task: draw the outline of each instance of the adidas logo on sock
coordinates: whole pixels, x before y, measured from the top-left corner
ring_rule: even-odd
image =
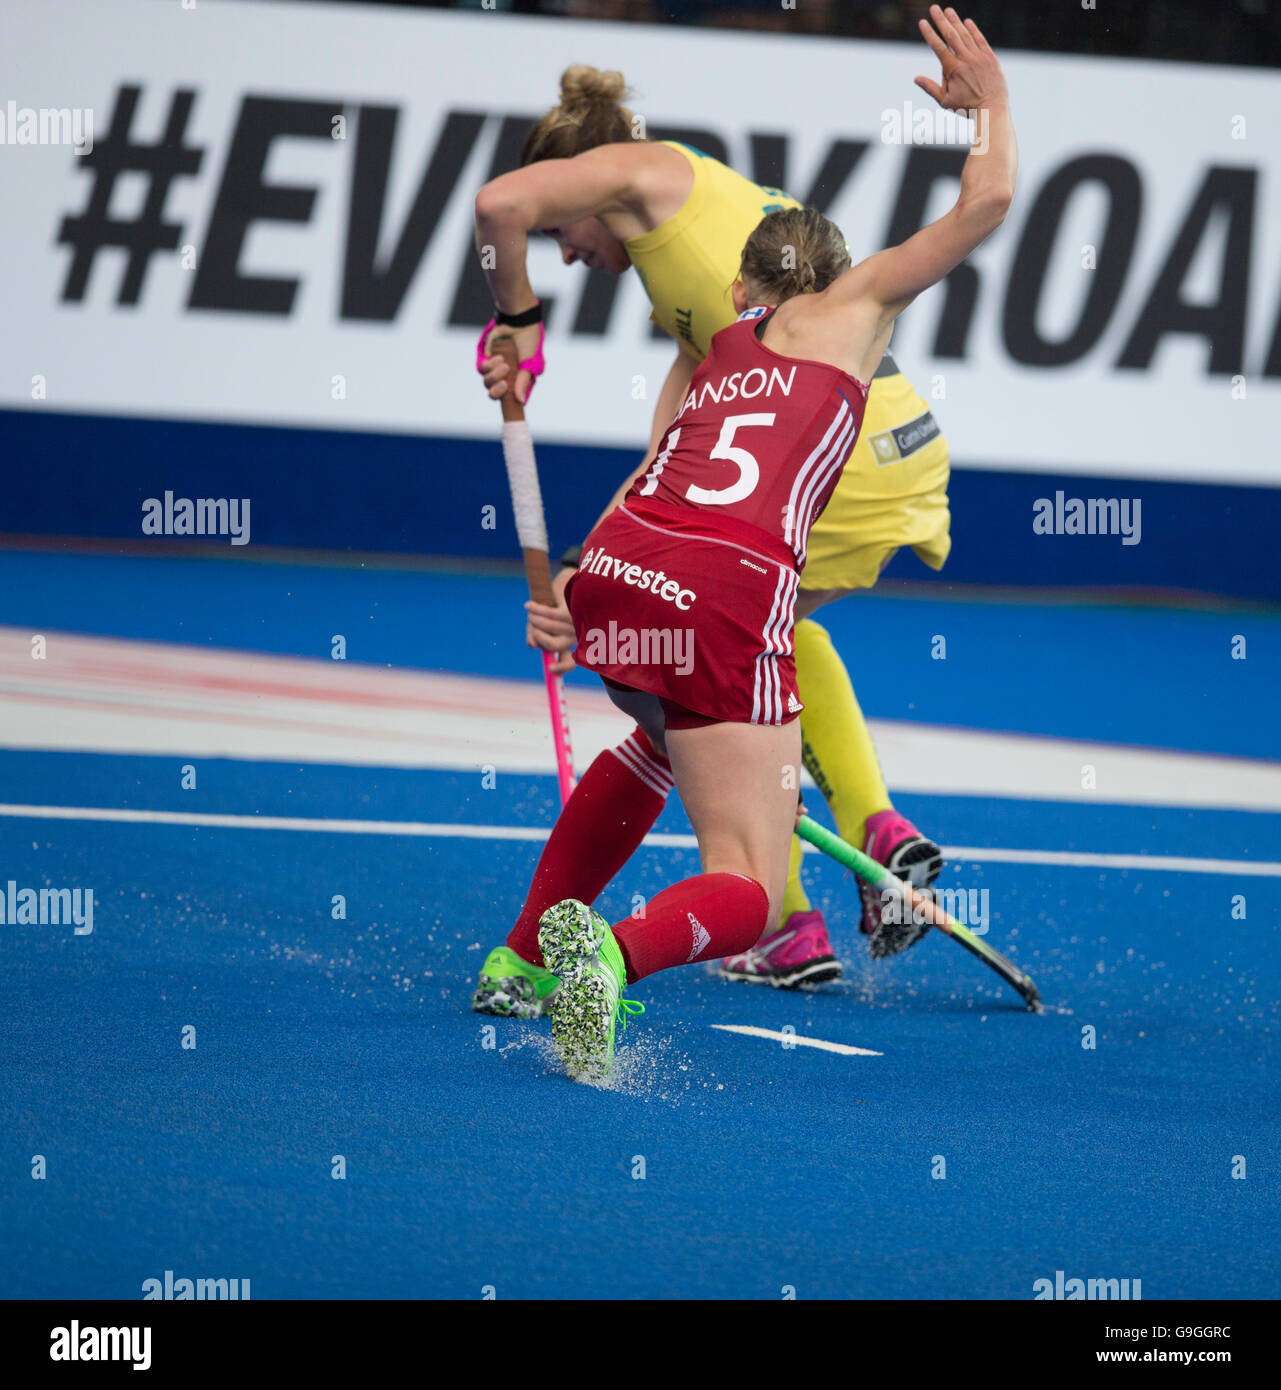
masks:
[[[710,935],[696,917],[691,913],[686,913],[693,930],[692,949],[685,963],[690,963],[709,945],[711,940]]]

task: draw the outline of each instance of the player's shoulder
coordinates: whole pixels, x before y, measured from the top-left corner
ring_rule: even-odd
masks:
[[[626,165],[630,189],[636,198],[659,223],[678,211],[688,198],[695,181],[695,172],[691,163],[680,151],[669,144],[641,139],[603,148],[626,151],[621,157]]]
[[[675,148],[643,139],[614,141],[595,146],[574,156],[574,161],[610,168],[625,176],[628,182],[638,187],[647,181],[678,181],[691,167]]]
[[[805,337],[834,335],[847,340],[852,331],[877,320],[880,309],[863,284],[865,262],[859,264],[822,291],[793,296],[780,305],[774,316],[774,331],[789,335]]]
[[[765,330],[766,346],[773,352],[839,373],[853,375],[849,354],[852,319],[850,308],[828,302],[824,293],[798,295],[786,300],[775,309]]]
[[[626,150],[624,157],[634,177],[668,184],[675,181],[687,183],[692,176],[693,164],[673,144],[639,139],[603,147],[613,150]]]

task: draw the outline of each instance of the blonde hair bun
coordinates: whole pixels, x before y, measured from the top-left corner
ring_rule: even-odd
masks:
[[[621,72],[614,70],[604,71],[588,65],[577,64],[567,68],[561,78],[561,103],[563,107],[570,108],[604,102],[616,104],[621,102],[627,94],[625,79]]]
[[[604,71],[588,65],[577,64],[566,69],[561,78],[560,102],[543,116],[529,131],[521,155],[522,166],[544,159],[568,159],[605,144],[626,142],[639,138],[632,113],[620,104],[627,91],[623,74],[617,71]]]

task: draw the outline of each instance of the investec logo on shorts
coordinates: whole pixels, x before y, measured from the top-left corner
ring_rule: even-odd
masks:
[[[1101,498],[1066,498],[1063,490],[1057,490],[1054,499],[1040,498],[1034,502],[1033,530],[1035,534],[1076,535],[1120,535],[1124,546],[1139,544],[1141,537],[1141,499]]]
[[[42,108],[18,107],[14,100],[9,100],[0,110],[0,144],[17,145],[70,145],[76,155],[83,156],[92,152],[94,115],[92,108]]]
[[[93,932],[94,890],[61,888],[21,888],[11,879],[0,894],[0,925],[65,925],[74,923],[74,935],[87,935]]]
[[[229,536],[231,545],[246,545],[250,538],[250,499],[204,498],[193,499],[182,497],[176,498],[171,490],[166,490],[163,499],[149,498],[143,502],[142,532],[147,535],[206,535]]]
[[[241,1301],[250,1300],[250,1280],[246,1278],[175,1278],[173,1270],[165,1270],[163,1282],[156,1276],[143,1281],[142,1288],[144,1301],[159,1300],[183,1301],[188,1300],[222,1300]]]
[[[606,553],[603,549],[591,548],[581,557],[579,571],[615,579],[653,594],[664,601],[673,603],[682,611],[688,611],[696,598],[695,592],[681,586],[680,582],[669,578],[664,571],[646,569]]]
[[[1053,1280],[1044,1277],[1036,1280],[1033,1287],[1035,1300],[1120,1300],[1141,1301],[1141,1280],[1137,1278],[1108,1279],[1094,1278],[1085,1280],[1078,1278],[1066,1278],[1063,1270],[1057,1270]]]

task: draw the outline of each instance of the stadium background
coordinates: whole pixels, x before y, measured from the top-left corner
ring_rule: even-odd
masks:
[[[843,224],[856,255],[901,238],[948,204],[964,148],[884,141],[922,63],[916,48],[807,38],[776,39],[706,28],[614,27],[488,12],[411,12],[379,6],[214,3],[159,20],[151,0],[99,6],[63,0],[32,13],[9,9],[6,51],[25,55],[14,85],[28,106],[65,105],[69,83],[95,112],[97,153],[10,145],[12,211],[0,233],[7,260],[25,268],[9,295],[23,330],[0,343],[0,429],[18,468],[6,494],[0,534],[138,541],[142,500],[169,488],[178,496],[252,496],[255,545],[509,559],[515,541],[492,458],[492,406],[463,387],[469,352],[490,308],[470,238],[470,198],[484,178],[511,165],[529,120],[554,98],[559,71],[572,59],[624,64],[651,138],[674,135],[821,206]],[[1281,204],[1267,134],[1281,119],[1276,80],[1263,71],[1012,53],[1007,64],[1022,142],[1021,197],[1002,234],[911,309],[896,332],[895,352],[952,440],[955,545],[947,582],[1158,587],[1275,599],[1280,581],[1269,550],[1281,520],[1274,438],[1281,391]],[[561,265],[550,242],[531,248],[531,278],[549,306],[549,372],[533,415],[555,548],[581,537],[599,506],[598,476],[621,474],[643,441],[671,348],[649,332],[639,285]],[[1069,497],[1142,495],[1142,541],[1033,534],[1032,504],[1061,490]],[[175,144],[147,208],[139,171],[112,172],[117,147],[157,145],[170,121]],[[1269,20],[1228,26],[1176,10],[1170,36],[1232,34],[1258,58]],[[1082,15],[1064,33],[1152,36],[1131,8],[1126,25]],[[496,63],[507,74],[500,92],[477,91],[473,75]],[[66,23],[93,41],[63,51],[55,36]],[[907,18],[908,7],[851,8],[850,14]],[[925,570],[903,555],[890,575],[924,579]],[[1224,113],[1222,119],[1182,120],[1188,110]]]

